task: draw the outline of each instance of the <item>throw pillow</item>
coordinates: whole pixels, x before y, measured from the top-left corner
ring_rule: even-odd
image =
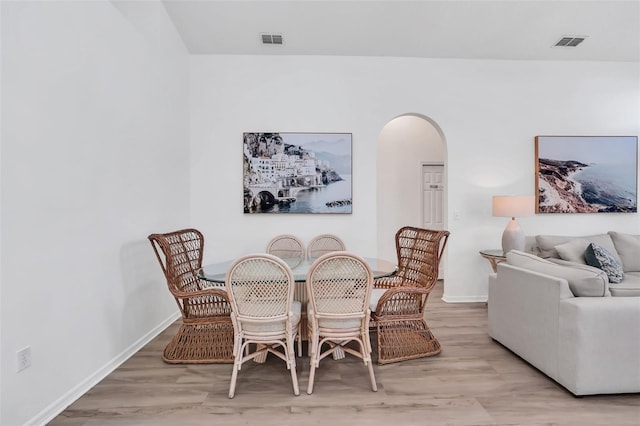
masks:
[[[536,235],[535,238],[538,251],[539,251],[540,257],[545,258],[553,257],[554,258],[559,258],[559,255],[556,250],[555,246],[565,243],[576,237],[566,236],[544,235]]]
[[[624,275],[622,267],[609,251],[596,244],[590,243],[585,252],[585,259],[587,264],[598,268],[604,271],[608,277],[610,283],[618,283],[622,282]]]
[[[613,242],[621,260],[624,272],[640,272],[640,235],[633,235],[610,231],[609,234],[612,238]]]
[[[590,243],[588,240],[580,238],[575,238],[566,243],[554,246],[560,258],[566,261],[583,264],[587,264],[585,257],[585,251],[587,247]]]

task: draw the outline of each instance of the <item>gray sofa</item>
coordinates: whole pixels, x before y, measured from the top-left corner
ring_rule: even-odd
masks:
[[[607,234],[579,237],[557,236],[537,236],[528,247],[526,252],[512,251],[507,254],[507,261],[498,265],[497,273],[491,274],[489,280],[488,323],[490,336],[576,395],[604,394],[640,392],[640,236],[611,232]],[[584,256],[585,248],[592,242],[607,249],[619,262],[625,274],[621,283],[611,283],[607,274],[602,269],[587,265]]]

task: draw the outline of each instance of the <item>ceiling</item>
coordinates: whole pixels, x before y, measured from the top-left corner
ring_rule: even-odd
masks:
[[[640,62],[640,0],[575,0],[496,0],[346,1],[280,1],[163,0],[163,4],[191,54],[316,55],[488,59],[605,61],[621,61]],[[586,36],[585,41],[576,47],[552,47],[562,36]],[[260,33],[281,34],[284,39],[283,45],[262,45]]]

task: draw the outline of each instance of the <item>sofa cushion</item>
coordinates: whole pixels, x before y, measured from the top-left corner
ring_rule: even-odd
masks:
[[[640,297],[640,272],[627,272],[622,282],[618,284],[611,284],[609,288],[611,295],[615,297]]]
[[[633,235],[610,231],[609,233],[620,258],[621,259],[624,272],[640,272],[640,235]]]
[[[555,248],[559,256],[559,258],[567,261],[572,262],[584,264],[588,264],[585,258],[585,252],[586,248],[590,243],[588,240],[580,238],[575,238],[565,243],[555,246]]]
[[[569,246],[565,246],[564,252],[567,257],[565,260],[586,264],[586,261],[581,257],[589,243],[595,243],[603,247],[611,252],[616,260],[621,262],[620,258],[613,243],[611,236],[607,234],[599,234],[595,235],[577,237],[573,236],[539,235],[535,236],[541,258],[562,258],[556,247],[557,246],[572,242]]]
[[[574,236],[541,235],[536,235],[535,238],[537,246],[539,251],[540,257],[545,258],[561,258],[555,248],[555,246],[566,243],[573,239],[578,238]]]
[[[586,265],[561,261],[565,264],[558,264],[531,254],[514,250],[512,250],[506,254],[508,264],[548,275],[566,279],[574,296],[579,297],[600,297],[610,295],[609,290],[608,279],[606,275],[602,270]]]
[[[619,283],[623,281],[624,277],[623,269],[621,264],[615,260],[610,252],[602,247],[594,243],[590,243],[586,250],[584,255],[587,264],[598,268],[604,271],[608,277],[610,283]]]

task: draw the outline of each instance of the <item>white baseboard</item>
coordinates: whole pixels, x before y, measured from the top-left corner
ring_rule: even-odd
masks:
[[[24,425],[44,426],[97,384],[148,343],[157,336],[180,317],[180,312],[177,311],[131,345],[106,364],[77,385],[26,423]]]
[[[488,300],[488,295],[468,296],[447,296],[445,293],[441,299],[442,300],[447,303],[470,303],[487,302]]]

